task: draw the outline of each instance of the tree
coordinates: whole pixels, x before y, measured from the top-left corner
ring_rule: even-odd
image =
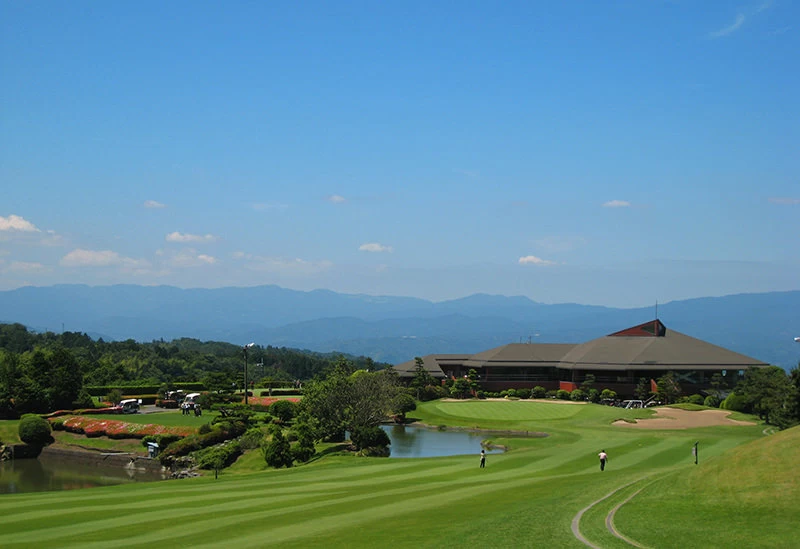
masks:
[[[642,400],[646,400],[650,397],[651,393],[650,381],[646,377],[641,377],[635,389],[634,393],[638,399]]]
[[[592,388],[596,380],[595,374],[590,373],[585,375],[585,377],[579,388],[588,394]]]
[[[398,393],[392,403],[391,411],[395,417],[395,421],[402,424],[405,420],[407,413],[416,409],[416,403],[413,397],[406,393]]]
[[[262,447],[262,451],[267,464],[275,468],[288,467],[292,467],[294,459],[291,449],[290,443],[285,438],[280,428],[273,430],[271,440],[267,442]]]
[[[390,445],[390,440],[386,432],[378,426],[372,427],[360,427],[355,429],[351,435],[351,440],[358,451],[370,448],[383,449]]]
[[[428,386],[435,385],[436,381],[430,373],[425,368],[423,359],[420,357],[415,357],[415,365],[414,376],[409,384],[409,386],[416,390],[417,400],[422,400],[423,395],[422,390]]]
[[[277,400],[270,406],[269,411],[271,415],[277,417],[282,423],[287,423],[294,418],[296,411],[296,407],[295,403],[289,400]]]
[[[675,402],[681,394],[682,390],[678,382],[674,372],[670,371],[656,380],[656,385],[657,389],[656,393],[657,397],[662,403],[667,404]]]
[[[105,397],[105,401],[110,403],[113,405],[117,405],[122,399],[123,395],[120,389],[115,388],[110,391]]]
[[[375,372],[354,369],[353,364],[342,357],[324,379],[315,380],[306,385],[302,406],[317,421],[320,437],[327,440],[338,441],[344,440],[345,431],[353,432],[355,428],[377,426],[389,416],[393,400],[401,390],[396,373],[393,369],[389,368]]]
[[[62,348],[58,348],[49,356],[50,368],[50,374],[48,392],[49,407],[53,410],[66,409],[71,409],[78,399],[83,387],[81,368],[75,358],[69,350]]]
[[[797,389],[792,380],[783,369],[776,366],[770,366],[765,368],[751,368],[746,371],[744,377],[736,386],[734,393],[744,398],[745,404],[745,410],[756,414],[763,420],[782,429],[792,426],[800,419],[795,415],[794,408],[797,398]]]
[[[472,387],[470,381],[467,377],[463,377],[455,380],[452,385],[450,389],[450,393],[452,397],[460,399],[468,397],[471,393]]]

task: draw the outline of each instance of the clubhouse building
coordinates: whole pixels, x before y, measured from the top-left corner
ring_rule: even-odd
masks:
[[[656,319],[582,344],[512,343],[475,354],[435,354],[422,357],[424,368],[434,377],[440,379],[464,377],[472,369],[477,371],[482,389],[490,391],[541,386],[548,390],[564,389],[570,391],[579,387],[589,373],[595,376],[594,388],[615,390],[621,397],[632,397],[641,379],[646,379],[653,386],[658,378],[671,371],[675,373],[684,394],[701,393],[710,388],[713,374],[720,374],[732,388],[748,368],[769,366],[766,363],[666,328],[660,320]],[[413,378],[416,367],[415,359],[394,366],[401,378]]]

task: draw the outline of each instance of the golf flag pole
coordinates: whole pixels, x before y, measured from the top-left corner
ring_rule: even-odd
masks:
[[[692,453],[694,457],[694,462],[696,466],[698,463],[698,447],[699,441],[698,441],[696,442],[695,442],[692,449]]]

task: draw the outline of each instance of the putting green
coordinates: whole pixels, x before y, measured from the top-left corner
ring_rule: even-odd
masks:
[[[562,419],[573,417],[580,412],[583,405],[575,404],[546,403],[531,401],[520,400],[518,401],[469,401],[457,402],[449,401],[436,403],[435,407],[437,411],[444,415],[463,418],[482,419],[492,421],[528,421]]]

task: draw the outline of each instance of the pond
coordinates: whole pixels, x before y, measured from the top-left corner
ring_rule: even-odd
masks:
[[[463,431],[444,431],[401,425],[384,425],[382,427],[390,437],[391,443],[390,448],[391,452],[390,457],[397,458],[416,458],[479,454],[481,449],[481,441],[489,437],[484,433],[478,433]],[[486,453],[501,453],[502,449],[488,449]]]
[[[68,490],[146,481],[162,480],[161,474],[135,471],[121,467],[103,467],[82,463],[72,463],[67,460],[41,457],[37,459],[22,459],[0,462],[0,494]]]
[[[161,480],[161,474],[136,471],[118,466],[100,466],[62,459],[48,458],[43,455],[38,459],[21,459],[12,461],[0,462],[0,494],[66,490]],[[482,442],[488,434],[463,431],[443,431],[403,425],[384,425],[384,429],[391,439],[391,458],[415,458],[466,455],[479,455]],[[501,449],[488,449],[487,453],[501,453]]]

